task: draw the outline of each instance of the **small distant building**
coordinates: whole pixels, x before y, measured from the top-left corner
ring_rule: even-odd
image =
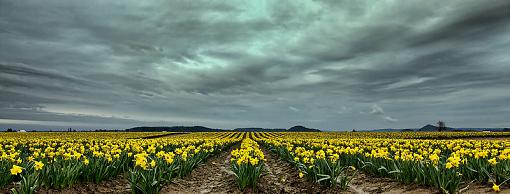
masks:
[[[19,132],[28,132],[25,130],[18,130],[20,131],[16,131]]]

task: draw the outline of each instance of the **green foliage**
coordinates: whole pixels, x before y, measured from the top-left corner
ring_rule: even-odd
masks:
[[[198,164],[202,163],[205,159],[209,157],[210,154],[205,152],[202,152],[202,151],[190,157],[185,160],[182,157],[178,156],[176,157],[175,162],[176,163],[178,164],[177,176],[179,177],[183,177],[189,174]]]
[[[78,160],[70,159],[67,160],[63,159],[57,159],[44,167],[40,173],[40,177],[42,184],[46,187],[57,189],[61,189],[72,185],[78,182],[81,173],[84,166],[82,162]]]
[[[136,166],[129,170],[129,173],[127,178],[130,183],[131,188],[133,193],[138,193],[149,194],[158,193],[161,189],[163,185],[169,182],[176,177],[183,177],[189,174],[196,166],[204,161],[211,154],[204,151],[200,151],[192,156],[184,159],[180,156],[175,156],[173,163],[167,163],[164,159],[160,158],[149,157],[147,160],[151,162],[154,161],[156,166],[150,166],[146,169],[139,166]]]
[[[11,192],[14,194],[32,194],[36,193],[36,189],[39,187],[40,173],[36,172],[34,173],[29,174],[23,173],[25,174],[21,175],[21,181],[19,186],[16,190],[15,188],[11,189]]]
[[[132,193],[135,194],[143,193],[144,194],[153,194],[158,193],[161,189],[164,182],[163,175],[160,168],[156,166],[155,168],[145,170],[138,167],[136,167],[132,170],[129,171],[129,175],[128,179],[131,185]]]
[[[8,184],[12,181],[13,177],[10,173],[10,168],[11,170],[12,165],[9,161],[0,159],[0,187],[3,187]]]
[[[122,153],[119,158],[111,161],[109,161],[103,157],[89,157],[89,165],[84,165],[80,178],[82,181],[98,183],[104,180],[106,180],[116,176],[123,172],[127,171],[129,165],[131,160],[126,153]]]
[[[297,162],[297,166],[300,171],[305,175],[307,179],[317,183],[324,186],[332,187],[339,186],[341,190],[346,190],[350,181],[355,177],[356,171],[354,167],[347,166],[343,166],[338,162],[332,162],[325,159],[320,159],[315,161],[314,165],[307,166],[303,163]]]
[[[252,165],[248,163],[246,163],[239,165],[234,162],[231,165],[231,169],[235,174],[236,178],[236,182],[241,190],[249,186],[250,187],[254,189],[256,188],[259,179],[261,174],[263,171],[263,162],[261,162],[256,165]]]
[[[334,187],[337,186],[342,190],[346,190],[349,184],[357,173],[357,171],[354,166],[351,166],[349,160],[355,158],[349,157],[340,157],[337,161],[333,162],[325,159],[316,160],[313,165],[307,166],[299,161],[294,160],[294,155],[288,151],[285,147],[274,147],[267,144],[262,144],[267,147],[272,151],[276,153],[284,160],[292,164],[298,168],[301,173],[309,180],[317,183],[324,186]]]

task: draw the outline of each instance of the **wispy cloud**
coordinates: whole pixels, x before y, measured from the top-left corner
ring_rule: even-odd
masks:
[[[369,113],[371,114],[380,115],[384,114],[384,110],[379,105],[375,104],[374,103],[371,107],[371,111]]]
[[[398,122],[398,119],[392,117],[387,115],[383,109],[382,107],[377,104],[373,104],[371,107],[370,114],[376,115],[381,118],[385,121],[390,122]]]
[[[292,106],[289,106],[289,109],[294,112],[299,112],[300,110],[299,109]]]
[[[392,122],[398,122],[398,119],[393,118],[390,116],[383,116],[383,118],[385,121]]]

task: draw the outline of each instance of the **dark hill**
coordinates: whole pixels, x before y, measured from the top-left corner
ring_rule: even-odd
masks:
[[[439,131],[439,127],[435,126],[428,124],[430,125],[425,125],[425,126],[417,130],[420,131]],[[446,127],[444,131],[454,131],[454,129],[452,128]]]
[[[285,129],[281,129],[275,128],[277,129],[263,128],[237,128],[232,131],[237,132],[284,132],[287,130]]]
[[[290,128],[286,131],[289,132],[322,132],[318,129],[309,128],[302,126],[295,126]]]
[[[306,127],[302,126],[295,126],[288,129],[288,130],[284,129],[274,128],[275,129],[267,128],[237,128],[233,130],[217,129],[210,128],[201,126],[179,126],[165,127],[136,127],[124,130],[130,132],[160,132],[164,131],[169,132],[227,132],[231,131],[238,132],[320,132],[320,130]]]
[[[295,126],[285,130],[287,129],[281,129],[277,128],[273,129],[267,128],[237,128],[232,131],[241,132],[321,132],[321,131],[317,129],[309,128],[302,126]]]
[[[228,131],[230,130],[218,129],[214,129],[206,127],[200,126],[173,126],[171,127],[136,127],[128,129],[125,130],[128,132],[160,132],[164,131],[169,132],[221,132]]]

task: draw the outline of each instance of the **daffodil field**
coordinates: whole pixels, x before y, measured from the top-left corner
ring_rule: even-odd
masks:
[[[60,189],[71,186],[79,182],[93,182],[97,183],[125,173],[130,183],[133,193],[157,193],[165,183],[169,182],[172,178],[185,176],[190,173],[193,168],[211,155],[215,154],[227,148],[241,139],[241,133],[195,133],[173,138],[140,139],[142,137],[155,135],[148,133],[54,133],[14,134],[4,133],[0,142],[0,187],[4,187],[14,182],[20,183],[11,192],[16,193],[33,193],[40,188]]]
[[[235,177],[236,186],[242,191],[247,188],[256,190],[260,184],[260,178],[265,176],[269,170],[266,166],[268,154],[273,155],[291,165],[297,174],[295,178],[323,187],[347,190],[353,181],[360,173],[375,177],[386,177],[404,184],[414,184],[432,188],[443,193],[458,193],[469,188],[465,185],[474,184],[483,185],[496,192],[510,187],[510,141],[505,139],[509,133],[455,132],[414,132],[396,133],[362,132],[322,132],[306,133],[290,132],[286,133],[272,132],[223,132],[193,133],[163,136],[165,133],[110,132],[38,132],[34,133],[0,133],[0,188],[8,188],[11,193],[33,193],[47,189],[63,189],[82,183],[100,183],[107,180],[122,178],[128,180],[131,193],[159,193],[165,185],[171,184],[174,179],[186,177],[199,165],[205,165],[207,158],[228,152],[229,169]]]
[[[431,138],[426,138],[420,133],[365,133],[363,137],[361,133],[318,133],[284,134],[276,133],[256,134],[257,140],[270,149],[278,153],[280,157],[297,166],[300,172],[300,176],[304,176],[308,179],[324,185],[338,185],[344,188],[352,177],[355,169],[376,176],[393,178],[404,183],[415,184],[434,187],[443,193],[458,193],[464,184],[473,182],[492,185],[493,191],[499,191],[502,185],[507,185],[510,178],[510,140],[450,140],[454,136],[474,137],[476,133],[428,133]],[[447,137],[448,140],[429,140],[434,137]],[[504,135],[506,134],[477,133],[482,135]]]

